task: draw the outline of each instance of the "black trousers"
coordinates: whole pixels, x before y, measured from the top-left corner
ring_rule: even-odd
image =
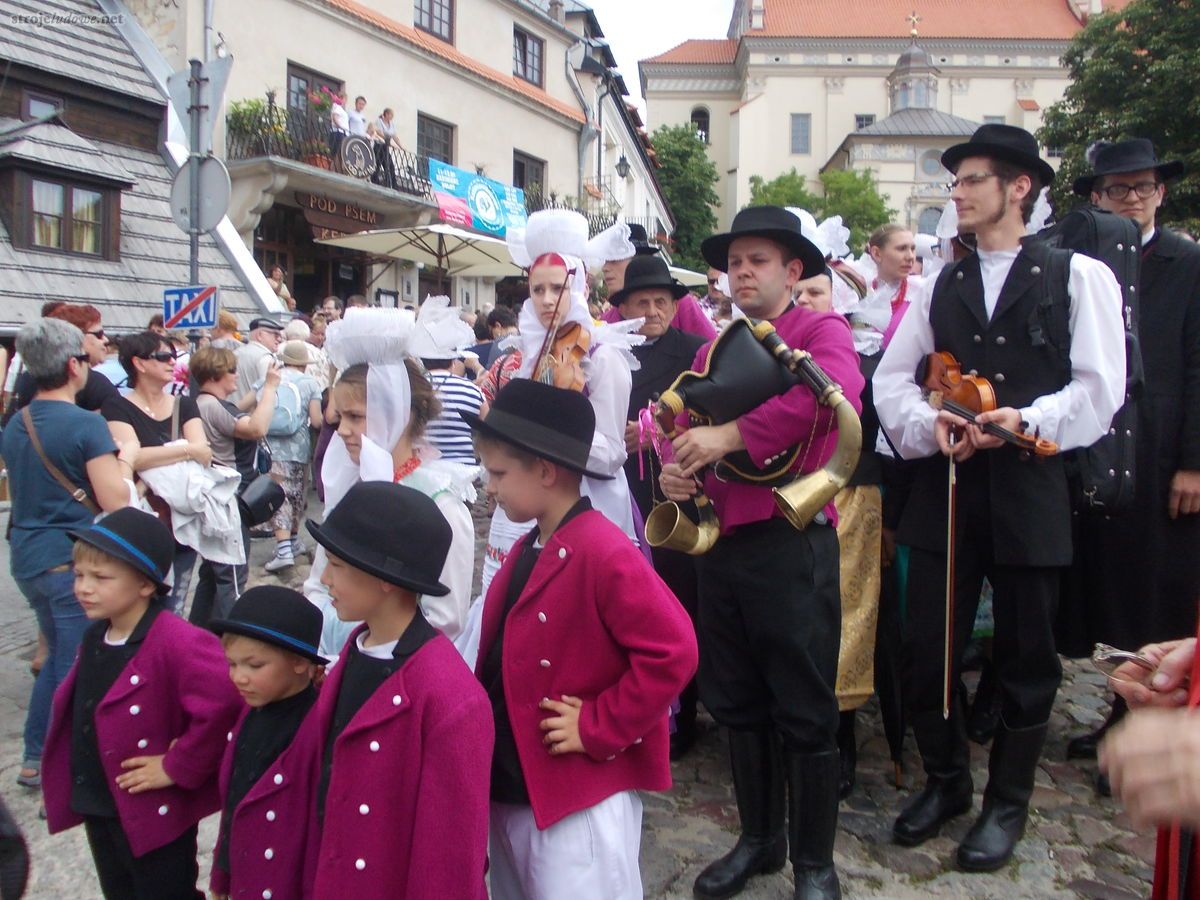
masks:
[[[984,576],[992,584],[994,621],[993,662],[1000,691],[1002,720],[1011,730],[1038,725],[1048,721],[1063,670],[1055,646],[1054,624],[1062,570],[1057,568],[996,565],[992,560],[991,540],[972,539],[969,535],[957,544],[955,564],[956,577],[952,660],[954,668],[952,683],[957,684],[961,669],[961,656],[973,629]],[[942,710],[946,555],[911,547],[909,561],[906,620],[904,624],[902,661],[905,701],[913,715]]]
[[[85,829],[104,897],[110,900],[203,900],[204,894],[195,888],[199,872],[197,861],[197,826],[193,826],[173,841],[140,857],[134,857],[118,818],[86,817]]]
[[[652,547],[651,552],[653,568],[675,595],[691,618],[694,626],[697,620],[698,590],[697,562],[695,558],[681,552]],[[697,681],[694,677],[684,689],[680,696],[680,711],[676,718],[677,726],[682,729],[689,729],[695,724],[698,692]]]
[[[813,524],[798,532],[785,519],[777,518],[738,528],[733,534],[721,537],[713,549],[699,559],[698,629],[700,649],[699,686],[701,700],[719,723],[735,730],[754,730],[773,725],[790,749],[804,754],[836,749],[838,709],[834,691],[837,668],[841,622],[838,542],[832,526]]]

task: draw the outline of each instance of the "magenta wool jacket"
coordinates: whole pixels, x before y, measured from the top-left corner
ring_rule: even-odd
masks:
[[[310,896],[309,885],[305,881],[304,860],[315,851],[318,837],[315,821],[315,792],[319,783],[322,746],[310,711],[292,742],[254,785],[234,810],[229,831],[231,873],[212,865],[210,892],[241,898],[298,898]],[[222,799],[226,798],[232,774],[236,739],[249,710],[247,706],[229,734],[220,771],[220,791]],[[213,859],[219,855],[220,841]]]
[[[484,876],[487,851],[490,773],[494,733],[490,702],[449,640],[439,634],[426,643],[366,701],[336,740],[318,850],[305,859],[305,878],[317,900],[376,900],[454,898],[458,900],[487,900]],[[316,771],[334,713],[343,670],[335,665],[286,757],[296,760],[317,748]],[[316,829],[315,794],[310,823]],[[360,627],[348,640],[356,640]]]
[[[228,734],[244,704],[228,677],[227,663],[218,637],[166,612],[157,615],[141,646],[95,710],[95,727],[103,762],[123,829],[135,858],[169,843],[203,818],[219,809],[218,770]],[[49,829],[52,834],[80,824],[84,820],[70,809],[71,781],[70,753],[73,703],[78,669],[78,659],[56,693],[42,763],[42,783]],[[165,754],[163,765],[174,786],[133,795],[115,786],[121,763],[129,757]]]
[[[501,651],[505,698],[535,821],[541,829],[624,790],[666,790],[671,786],[668,737],[668,706],[696,672],[698,655],[693,624],[682,606],[623,532],[595,510],[579,514],[556,531],[539,556],[527,584],[506,620]],[[586,752],[552,756],[542,741],[541,720],[551,714],[539,709],[541,698],[565,695],[581,697],[580,736]],[[516,545],[490,586],[483,613],[479,661],[485,660],[498,632],[514,567],[524,543]]]
[[[768,460],[800,444],[803,448],[792,471],[803,474],[821,469],[833,454],[837,441],[837,428],[833,412],[817,403],[816,396],[803,384],[769,400],[736,420],[747,453],[759,467],[765,467]],[[838,384],[856,411],[861,413],[861,394],[865,384],[847,320],[838,313],[820,313],[796,306],[771,322],[784,342],[793,349],[806,350],[834,383]],[[710,467],[704,479],[704,491],[712,501],[724,535],[736,527],[779,516],[771,488],[717,478]],[[702,372],[710,344],[699,349],[692,368]],[[824,510],[831,523],[837,522],[832,501]],[[686,415],[679,422],[686,427]]]

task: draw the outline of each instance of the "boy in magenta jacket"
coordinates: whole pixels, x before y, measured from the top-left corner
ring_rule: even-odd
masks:
[[[433,500],[415,489],[382,482],[361,482],[352,487],[322,525],[306,524],[329,558],[321,581],[329,588],[339,619],[365,623],[352,633],[320,691],[319,700],[296,740],[307,746],[315,734],[317,766],[315,808],[310,821],[319,829],[319,845],[308,856],[307,879],[317,900],[378,900],[438,898],[486,900],[485,870],[488,815],[488,774],[493,742],[492,716],[486,696],[452,644],[422,616],[417,595],[445,596],[449,590],[439,580],[451,542],[451,528]]]
[[[215,900],[230,897],[302,897],[305,890],[302,861],[308,848],[307,809],[316,783],[312,777],[298,777],[290,757],[303,754],[304,743],[293,741],[318,697],[313,681],[318,667],[328,663],[317,651],[323,622],[321,612],[300,593],[281,586],[260,585],[242,593],[227,618],[211,621],[209,628],[220,636],[229,666],[229,678],[247,703],[229,738],[220,771],[222,813],[209,887]]]
[[[160,600],[171,590],[167,577],[174,555],[174,538],[156,517],[128,507],[112,513],[85,531],[74,533],[75,592],[88,618],[94,620],[82,640],[78,659],[55,695],[43,766],[43,790],[50,833],[84,824],[104,896],[124,900],[197,898],[197,823],[219,808],[217,773],[227,734],[242,705],[226,673],[226,663],[217,638],[165,610]]]
[[[587,470],[596,418],[589,402],[580,394],[528,380],[514,380],[501,390],[485,419],[462,414],[475,430],[490,493],[513,521],[537,520],[538,526],[517,543],[490,587],[484,607],[477,673],[491,700],[496,724],[496,750],[492,761],[490,879],[493,899],[631,900],[642,897],[639,855],[642,805],[636,791],[669,789],[668,707],[697,669],[697,646],[689,616],[627,536],[580,496],[581,476],[604,477]]]

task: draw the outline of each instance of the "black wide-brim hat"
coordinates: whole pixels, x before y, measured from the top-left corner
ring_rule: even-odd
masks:
[[[635,255],[639,257],[644,256],[655,256],[659,254],[659,248],[650,245],[648,234],[644,226],[636,223],[629,223],[628,226],[630,233],[629,239],[635,248]]]
[[[529,379],[511,379],[497,394],[485,418],[464,411],[458,413],[473,429],[575,472],[600,480],[612,480],[614,476],[592,471],[587,468],[595,427],[595,413],[589,401],[581,392],[559,388]]]
[[[1077,178],[1073,184],[1073,192],[1078,195],[1089,196],[1097,179],[1107,175],[1154,170],[1160,180],[1165,181],[1181,176],[1186,168],[1181,160],[1159,161],[1151,141],[1142,137],[1113,143],[1098,142],[1092,151],[1093,173]]]
[[[210,630],[219,635],[227,633],[245,636],[299,655],[319,665],[326,665],[329,661],[318,653],[323,624],[322,613],[300,593],[282,586],[260,585],[247,590],[237,600],[227,618],[213,620],[209,625]]]
[[[1055,169],[1040,157],[1036,139],[1030,132],[1015,126],[1003,124],[984,124],[976,130],[968,141],[950,147],[941,155],[941,163],[950,173],[955,173],[962,160],[973,157],[984,157],[1001,160],[1035,172],[1041,180],[1041,188],[1050,185],[1055,179]]]
[[[175,557],[175,542],[173,534],[156,516],[132,507],[125,507],[110,513],[86,529],[67,532],[72,541],[82,541],[127,564],[154,582],[158,595],[164,595],[172,591],[172,584],[167,580]]]
[[[798,217],[782,207],[770,206],[745,207],[734,218],[729,232],[711,236],[701,243],[701,253],[710,266],[727,273],[729,248],[735,240],[745,237],[761,237],[769,239],[785,247],[802,262],[804,279],[821,274],[825,267],[824,254],[802,234],[802,226]]]
[[[452,541],[451,528],[436,503],[422,492],[405,486],[383,482],[360,482],[354,485],[320,525],[309,520],[306,524],[314,539],[329,552],[350,565],[384,581],[418,593],[433,596],[445,596],[450,590],[439,581]]]
[[[669,267],[664,259],[657,255],[650,256],[638,256],[631,260],[626,269],[623,288],[608,298],[611,305],[618,306],[635,291],[653,289],[661,289],[669,291],[674,299],[678,300],[688,293],[688,289],[671,276]]]

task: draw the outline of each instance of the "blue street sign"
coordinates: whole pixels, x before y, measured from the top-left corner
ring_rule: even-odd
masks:
[[[188,287],[163,289],[163,311],[164,327],[169,329],[192,328],[215,328],[219,303],[219,292],[216,286],[197,285]]]

